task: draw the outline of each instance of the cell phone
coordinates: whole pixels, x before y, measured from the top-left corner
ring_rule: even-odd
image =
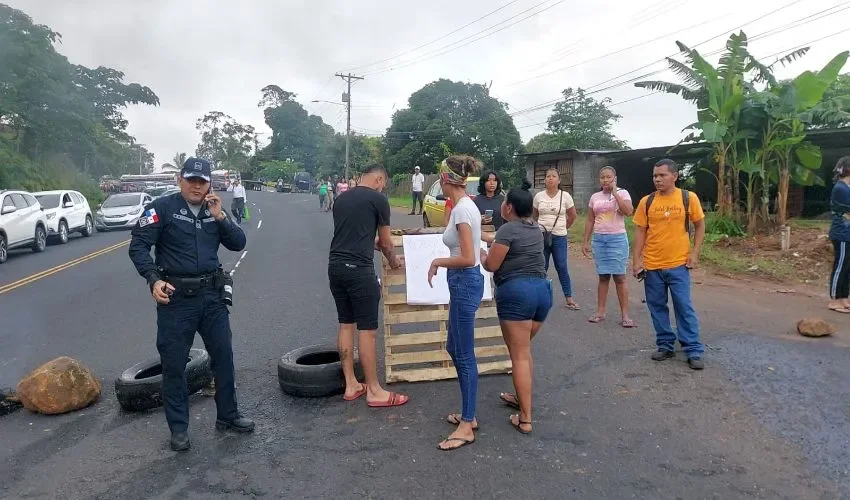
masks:
[[[485,210],[485,217],[492,217],[494,211],[491,209],[487,209],[489,210]]]
[[[642,269],[637,275],[636,277],[638,281],[642,281],[645,279],[646,275],[646,270],[644,269]]]

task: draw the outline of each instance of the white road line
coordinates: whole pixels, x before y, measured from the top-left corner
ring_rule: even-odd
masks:
[[[245,251],[244,251],[237,262],[234,266],[234,268],[228,273],[232,276],[234,275],[237,269],[247,254],[249,252]]]
[[[264,221],[260,220],[257,227],[258,231],[261,228],[262,224],[262,222]]]
[[[259,207],[258,212],[261,216],[262,214],[262,209],[260,208]]]

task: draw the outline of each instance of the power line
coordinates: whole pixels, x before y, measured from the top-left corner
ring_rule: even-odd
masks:
[[[375,66],[410,53],[418,51],[418,50],[442,40],[488,17],[506,8],[520,0],[513,0],[498,8],[450,32],[414,48],[379,61],[356,67],[347,69],[346,71],[352,71]]]
[[[395,66],[391,65],[384,69],[366,73],[367,76],[380,74],[420,63],[445,54],[469,45],[475,42],[493,35],[511,27],[563,3],[568,0],[558,0],[557,2],[514,22],[502,27],[495,31],[490,32],[476,38],[460,40],[431,51],[409,61],[400,63]],[[545,0],[528,9],[469,36],[473,37],[499,26],[525,13],[535,9],[552,0]]]
[[[747,22],[731,30],[727,30],[715,36],[705,40],[691,47],[694,48],[714,40],[723,36],[730,31],[735,31],[740,29],[747,25],[761,20],[785,9],[802,1],[803,0],[794,0],[772,11]],[[674,54],[635,69],[589,87],[589,89],[603,85],[628,75],[664,62],[668,59],[673,57],[677,54]],[[589,95],[637,81],[643,78],[664,72],[667,68],[648,73],[613,86],[608,87],[590,92],[585,95]],[[552,106],[562,99],[558,98],[512,113],[511,116],[526,113]],[[777,31],[768,35],[760,34],[755,37],[765,38],[775,35]],[[717,53],[722,52],[722,48],[714,52]],[[786,26],[796,23],[795,21]],[[813,19],[805,22],[811,22]]]

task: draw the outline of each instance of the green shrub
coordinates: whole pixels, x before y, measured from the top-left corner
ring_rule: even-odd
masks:
[[[739,223],[729,216],[723,216],[719,215],[715,212],[710,212],[706,214],[706,233],[713,235],[724,235],[730,237],[740,237],[745,235],[745,231]]]

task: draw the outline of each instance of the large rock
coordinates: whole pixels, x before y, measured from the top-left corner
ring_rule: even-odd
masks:
[[[797,329],[799,334],[808,337],[823,337],[832,335],[836,333],[835,327],[826,321],[820,318],[803,318],[797,324]]]
[[[101,393],[101,384],[88,368],[78,361],[68,357],[59,357],[39,367],[18,383],[16,395],[25,408],[31,411],[46,414],[59,414],[81,409],[86,407],[98,400]]]

